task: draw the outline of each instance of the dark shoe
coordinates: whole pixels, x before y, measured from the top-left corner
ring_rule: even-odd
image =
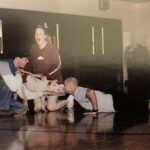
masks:
[[[15,114],[14,113],[8,110],[0,110],[0,117],[11,117]]]
[[[25,106],[24,107],[15,111],[14,116],[18,116],[26,114],[28,110],[28,108],[29,107]]]

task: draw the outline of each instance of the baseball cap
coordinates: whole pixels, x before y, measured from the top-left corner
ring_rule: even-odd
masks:
[[[29,57],[29,52],[26,50],[18,50],[17,52],[16,50],[13,56],[14,57],[22,57],[20,58],[25,57]]]

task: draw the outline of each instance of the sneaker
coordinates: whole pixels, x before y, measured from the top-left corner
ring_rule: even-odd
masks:
[[[67,106],[68,110],[73,109],[74,103],[74,97],[75,96],[69,95],[67,99],[68,101],[68,102]]]

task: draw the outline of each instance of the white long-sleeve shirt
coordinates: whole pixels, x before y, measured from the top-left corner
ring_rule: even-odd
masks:
[[[19,74],[13,75],[13,74],[10,69],[9,63],[6,61],[0,61],[0,74],[2,78],[11,91],[16,92],[18,88],[22,85],[22,78],[21,74]]]

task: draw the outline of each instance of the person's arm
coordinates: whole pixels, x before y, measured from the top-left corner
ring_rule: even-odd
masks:
[[[53,74],[60,69],[61,65],[61,59],[59,54],[58,59],[59,57],[59,63],[57,67],[51,72],[48,74],[51,75]]]
[[[58,71],[61,67],[61,63],[62,65],[61,60],[60,53],[58,48],[53,44],[53,48],[52,46],[53,50],[53,54],[52,55],[53,57],[53,61],[54,65],[53,63],[54,67],[53,70],[49,72],[49,75],[51,75]]]
[[[89,114],[94,115],[96,115],[98,111],[97,100],[97,98],[94,90],[88,88],[86,92],[86,99],[87,97],[90,101],[92,105],[93,109],[92,111],[88,111],[83,114],[87,115],[91,115]]]
[[[21,74],[17,73],[15,76],[12,74],[11,74],[2,75],[2,77],[6,84],[9,88],[11,91],[16,92],[18,88],[22,85],[22,78]]]
[[[20,71],[15,74],[17,75],[13,75],[13,74],[10,69],[9,63],[6,61],[0,61],[0,69],[1,67],[0,72],[0,74],[6,84],[11,91],[16,92],[16,91],[22,84],[22,77]]]

